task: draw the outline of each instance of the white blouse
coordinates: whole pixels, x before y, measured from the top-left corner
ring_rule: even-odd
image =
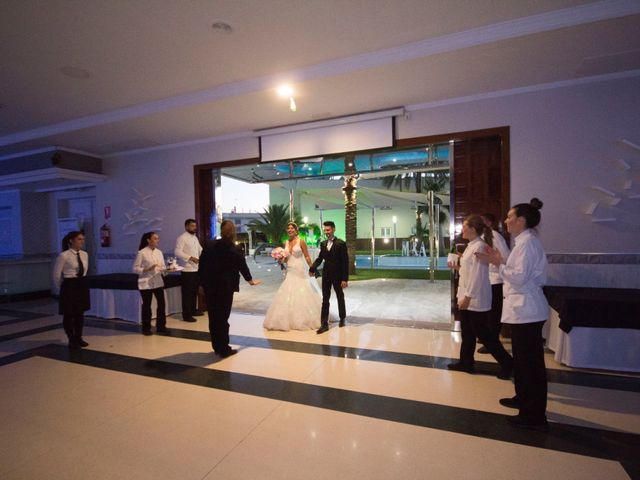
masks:
[[[477,237],[469,242],[460,259],[459,280],[457,297],[459,301],[465,297],[470,297],[470,302],[468,310],[480,312],[490,311],[492,302],[491,285],[489,281],[489,272],[488,265],[480,262],[474,253],[484,251],[488,246],[481,237]]]
[[[76,251],[70,248],[64,251],[59,254],[54,265],[53,274],[53,283],[56,291],[59,291],[63,280],[63,278],[74,278],[78,276],[79,269],[78,256]],[[89,264],[88,254],[83,250],[79,250],[80,258],[83,264],[84,270],[83,276],[87,275]]]
[[[503,290],[504,298],[501,322],[505,323],[520,324],[544,321],[549,318],[549,306],[542,290],[547,278],[547,260],[541,242],[531,229],[526,229],[515,238],[515,244],[505,264],[500,265],[499,270],[500,275],[504,282]]]
[[[133,266],[133,272],[139,275],[138,285],[140,290],[154,289],[163,287],[164,283],[162,277],[165,270],[165,266],[163,254],[158,248],[153,249],[146,247],[137,253]],[[152,270],[148,271],[143,271],[154,265],[156,267]]]

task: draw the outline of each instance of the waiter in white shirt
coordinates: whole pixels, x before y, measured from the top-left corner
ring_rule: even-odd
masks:
[[[503,300],[503,281],[499,273],[499,268],[495,265],[489,264],[489,277],[491,285],[492,297],[491,309],[488,313],[487,317],[488,321],[488,328],[491,335],[496,341],[500,342],[500,334],[502,325],[501,320]],[[504,259],[509,258],[510,250],[503,236],[493,228],[496,220],[495,216],[491,213],[483,213],[482,218],[486,226],[491,229],[492,233],[493,247],[496,248]],[[478,351],[478,353],[489,353],[488,349],[483,345]]]
[[[88,344],[82,337],[84,321],[84,312],[90,308],[90,298],[88,285],[86,279],[89,263],[88,254],[82,249],[85,237],[81,231],[72,231],[65,236],[62,242],[62,252],[57,257],[53,271],[53,281],[55,288],[59,293],[59,313],[63,315],[63,328],[68,337],[69,347],[75,349],[88,346]]]
[[[197,227],[197,222],[193,219],[188,219],[184,222],[185,232],[178,237],[174,253],[176,257],[180,260],[184,268],[181,275],[182,313],[183,320],[187,322],[196,322],[195,316],[203,315],[203,313],[197,310],[197,296],[199,283],[198,278],[198,265],[200,256],[202,252],[202,247],[196,235]]]

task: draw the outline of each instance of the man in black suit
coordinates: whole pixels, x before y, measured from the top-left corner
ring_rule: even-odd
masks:
[[[228,321],[231,311],[234,292],[239,291],[239,279],[240,273],[251,286],[260,284],[261,280],[253,280],[243,253],[234,243],[236,228],[233,222],[226,220],[221,223],[221,238],[206,243],[199,260],[198,272],[201,284],[205,291],[209,320],[209,328],[213,350],[220,357],[225,358],[238,352],[229,346],[229,325]]]
[[[335,237],[335,223],[331,221],[323,222],[324,228],[324,232],[327,238],[321,245],[320,254],[309,269],[309,275],[314,276],[317,268],[324,260],[324,265],[322,277],[322,295],[323,293],[321,316],[321,326],[317,331],[318,334],[328,331],[329,303],[332,287],[335,291],[338,302],[339,315],[340,319],[339,326],[343,327],[345,323],[346,311],[345,306],[343,289],[348,288],[349,263],[347,247],[345,242]]]

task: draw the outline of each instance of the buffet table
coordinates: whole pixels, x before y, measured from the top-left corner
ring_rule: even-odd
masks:
[[[614,289],[571,287],[545,287],[545,292],[551,308],[548,328],[547,347],[555,352],[555,360],[571,367],[602,369],[633,372],[640,372],[640,289]]]
[[[110,274],[87,276],[90,291],[91,309],[85,314],[103,318],[117,318],[138,323],[141,323],[141,306],[142,302],[138,287],[138,275],[134,273],[114,273]],[[167,315],[181,312],[181,275],[173,273],[164,277],[164,292]],[[152,299],[152,317],[155,318],[157,306],[155,298]]]

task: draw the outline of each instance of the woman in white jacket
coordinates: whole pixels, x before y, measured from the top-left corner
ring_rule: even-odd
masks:
[[[449,364],[447,369],[474,373],[474,354],[477,338],[482,342],[501,367],[498,378],[507,379],[511,377],[513,366],[513,360],[496,337],[492,335],[488,327],[488,313],[491,309],[492,297],[488,265],[477,258],[476,254],[492,248],[492,240],[491,229],[486,227],[483,219],[478,215],[470,215],[463,221],[462,232],[462,237],[470,242],[459,260],[459,281],[457,294],[458,308],[460,313],[462,342],[461,342],[459,362]]]
[[[543,348],[542,328],[549,315],[549,307],[541,287],[546,283],[547,267],[546,256],[541,243],[533,229],[539,224],[541,217],[540,210],[543,205],[539,199],[533,198],[529,204],[518,204],[511,208],[505,221],[508,230],[514,240],[514,247],[507,259],[502,258],[498,251],[494,250],[488,254],[480,254],[479,258],[498,266],[500,275],[504,282],[504,301],[501,321],[512,325],[512,343],[514,362],[514,379],[516,395],[512,398],[504,398],[499,401],[502,405],[519,410],[519,415],[507,418],[512,425],[532,429],[547,430],[546,408],[547,396],[547,382]]]
[[[166,319],[163,276],[166,272],[163,254],[158,248],[159,240],[158,234],[154,232],[148,232],[142,235],[138,252],[133,267],[133,272],[139,274],[138,285],[142,300],[141,314],[142,334],[146,336],[151,335],[151,321],[152,313],[151,309],[152,297],[155,296],[157,305],[156,314],[156,333],[170,335],[170,331],[166,326]]]

